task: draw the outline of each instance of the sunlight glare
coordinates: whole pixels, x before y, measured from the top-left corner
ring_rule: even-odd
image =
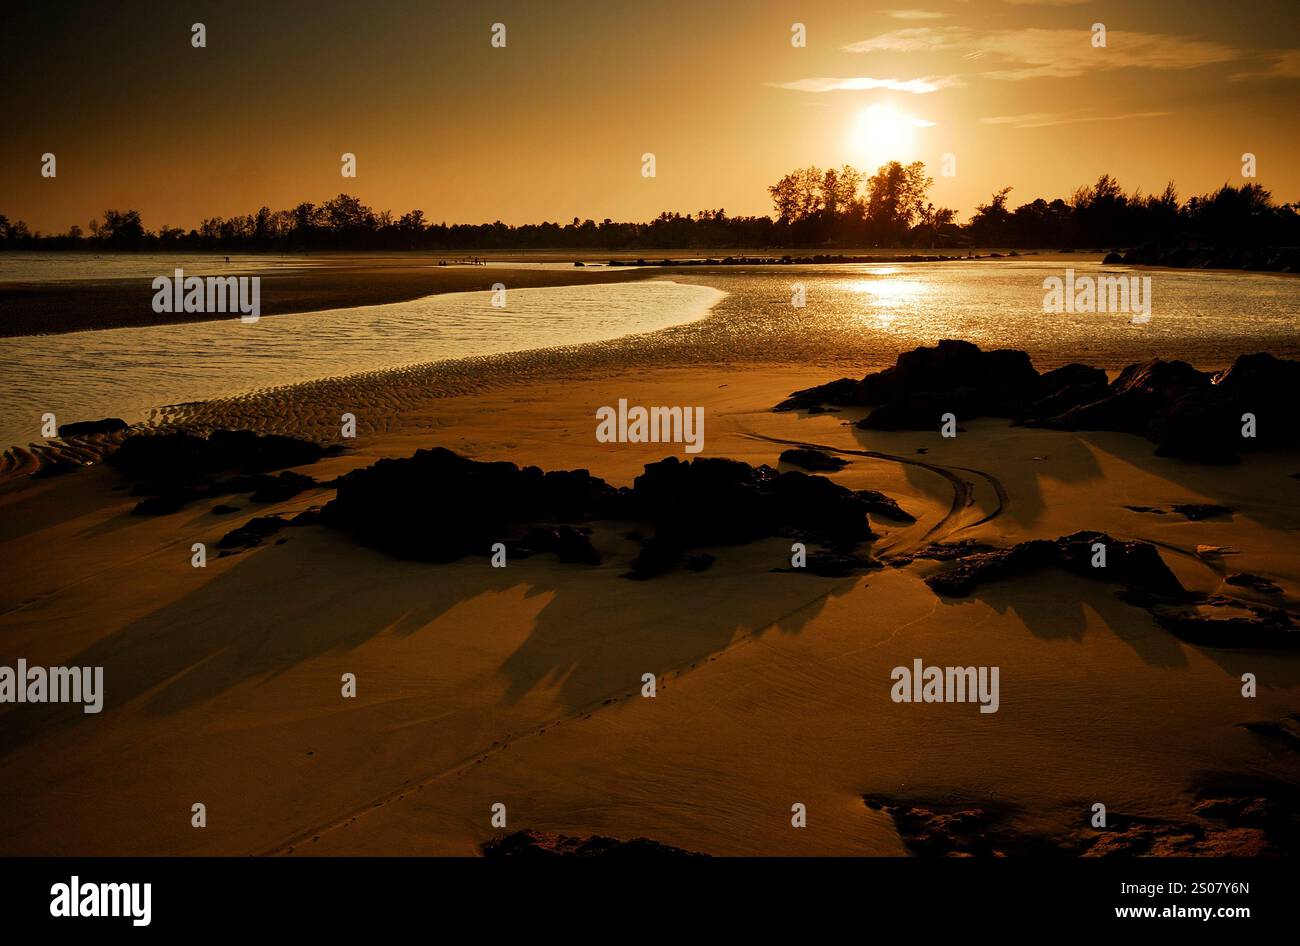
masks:
[[[868,168],[873,170],[879,166],[893,160],[904,161],[912,154],[914,119],[900,112],[891,105],[876,103],[859,114],[852,132],[851,146],[855,154],[862,156]]]

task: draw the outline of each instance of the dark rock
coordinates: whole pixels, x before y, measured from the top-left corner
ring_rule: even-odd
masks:
[[[250,493],[250,500],[259,503],[282,502],[319,485],[312,477],[290,471],[283,471],[275,476],[263,473],[244,475],[210,481],[203,485],[140,483],[132,490],[136,494],[156,493],[137,505],[133,512],[140,515],[157,515],[173,513],[193,502],[235,493]]]
[[[41,465],[30,475],[30,479],[46,479],[61,476],[82,469],[90,464],[64,457],[53,457],[47,454],[41,458]]]
[[[1232,510],[1227,507],[1217,504],[1184,503],[1171,505],[1168,511],[1179,513],[1189,520],[1198,521],[1208,518],[1231,514]],[[1123,507],[1135,512],[1160,515],[1165,515],[1167,511],[1158,507],[1130,505]]]
[[[680,562],[682,557],[682,549],[678,544],[653,537],[645,541],[640,552],[632,561],[630,569],[623,577],[634,580],[646,580],[667,572]]]
[[[1112,251],[1105,256],[1103,260],[1103,265],[1121,264],[1125,262],[1125,258],[1118,252]]]
[[[845,379],[794,393],[775,410],[805,409],[820,404],[851,406],[881,405],[874,414],[873,429],[923,429],[939,425],[939,415],[950,411],[960,418],[987,415],[1014,416],[1027,400],[1038,394],[1040,378],[1025,352],[1010,350],[983,351],[967,341],[944,340],[934,347],[921,347],[899,355],[894,366],[858,380]],[[867,427],[870,416],[859,424]]]
[[[1015,855],[1051,856],[1071,854],[1068,849],[1043,838],[1009,829],[1002,824],[1006,817],[984,805],[960,805],[896,801],[876,796],[864,796],[864,802],[869,809],[880,811],[890,816],[904,844],[913,855],[925,857],[1000,857]]]
[[[99,420],[76,422],[59,425],[57,431],[58,437],[64,439],[77,436],[112,433],[127,429],[129,425],[125,421],[118,418],[107,418]]]
[[[1000,551],[995,547],[969,538],[952,543],[933,543],[908,555],[897,556],[890,560],[890,564],[896,567],[907,565],[918,559],[941,561],[952,561],[970,556],[977,553]]]
[[[561,525],[533,528],[519,541],[518,546],[525,554],[540,552],[553,552],[561,562],[600,565],[600,556],[590,542],[590,530]]]
[[[931,348],[922,347],[900,355],[894,366],[859,379],[846,378],[795,392],[774,410],[813,410],[828,405],[875,408],[856,426],[873,430],[934,429],[948,412],[961,421],[983,416],[1013,417],[1030,426],[1069,430],[1110,430],[1137,434],[1158,443],[1157,455],[1217,464],[1236,463],[1242,450],[1300,446],[1300,415],[1288,408],[1300,386],[1300,362],[1281,360],[1262,352],[1239,357],[1230,369],[1213,376],[1180,361],[1153,360],[1128,366],[1109,384],[1103,370],[1074,363],[1039,376],[1024,352],[1005,350],[985,352],[967,342],[946,340]],[[1243,416],[1249,414],[1255,417],[1255,436],[1243,436]]]
[[[283,471],[275,476],[264,474],[255,474],[247,478],[240,478],[238,482],[239,488],[232,488],[236,480],[227,480],[215,485],[214,489],[220,489],[224,492],[245,492],[244,486],[252,486],[250,501],[257,503],[270,503],[287,501],[304,491],[318,486],[315,479],[309,476],[291,471]]]
[[[1260,593],[1274,595],[1282,593],[1282,588],[1267,578],[1249,573],[1236,573],[1228,575],[1224,580],[1226,584],[1250,588]]]
[[[1028,573],[1046,567],[1060,567],[1072,573],[1102,581],[1113,582],[1173,600],[1183,600],[1187,593],[1179,581],[1164,563],[1155,547],[1146,542],[1118,540],[1104,533],[1085,531],[1052,540],[1030,540],[1006,549],[976,552],[960,558],[956,567],[926,578],[926,583],[937,593],[954,597],[964,597],[972,591],[975,585]],[[1102,543],[1106,548],[1106,567],[1092,568],[1093,544]]]
[[[865,497],[821,477],[792,471],[784,473],[722,458],[697,458],[687,463],[673,457],[647,465],[631,489],[615,489],[584,470],[547,472],[503,462],[478,462],[437,447],[404,459],[387,459],[338,479],[336,498],[322,509],[322,522],[352,535],[359,542],[397,555],[429,561],[448,561],[470,554],[487,555],[493,543],[524,535],[532,524],[610,520],[647,523],[654,528],[627,577],[649,578],[677,565],[690,547],[741,544],[777,534],[828,541],[857,542],[872,537],[867,514],[872,505],[885,506],[884,498]],[[529,541],[570,550],[577,561],[596,561],[584,534],[566,533],[567,539],[538,539],[530,532],[518,546],[527,550]]]
[[[1286,447],[1300,445],[1300,422],[1288,407],[1300,385],[1300,362],[1280,360],[1264,353],[1240,356],[1230,369],[1212,377],[1180,361],[1168,362],[1157,360],[1125,368],[1102,397],[1052,416],[1040,415],[1030,425],[1073,430],[1093,429],[1122,431],[1142,435],[1158,443],[1157,455],[1221,464],[1237,462],[1239,451],[1270,447]],[[1256,416],[1256,437],[1242,437],[1244,414]]]
[[[883,568],[883,563],[868,556],[859,555],[847,548],[833,548],[808,552],[804,567],[784,567],[771,569],[774,573],[801,573],[830,578],[842,578],[864,570]]]
[[[184,432],[161,434],[136,434],[126,438],[105,462],[132,480],[166,485],[192,482],[216,473],[233,470],[248,473],[266,472],[315,462],[333,451],[310,441],[278,435],[262,435],[242,430],[215,430],[207,438]]]
[[[253,518],[240,527],[228,533],[218,541],[217,548],[229,550],[250,548],[260,544],[262,540],[278,532],[291,524],[290,520],[275,516]]]
[[[752,467],[742,462],[718,458],[697,458],[688,463],[673,457],[647,465],[643,474],[637,477],[625,506],[624,518],[651,521],[655,524],[653,561],[661,563],[672,557],[672,550],[701,546],[741,544],[772,535],[790,535],[824,540],[859,541],[872,537],[867,514],[869,503],[857,494],[825,478],[792,471],[780,474],[766,466]]]
[[[531,830],[522,830],[502,838],[490,840],[482,845],[482,853],[489,858],[517,857],[532,858],[576,857],[608,857],[616,859],[670,859],[704,857],[708,856],[643,838],[637,838],[626,841],[604,836],[573,837],[561,834],[548,834]]]
[[[1017,830],[1011,824],[1015,812],[996,802],[960,803],[894,800],[871,795],[863,798],[868,808],[888,813],[907,849],[917,856],[966,857],[1030,856],[1041,859],[1056,856],[1108,857],[1165,856],[1276,856],[1291,852],[1300,833],[1294,787],[1264,782],[1245,786],[1253,793],[1203,797],[1180,819],[1155,818],[1110,811],[1107,828],[1082,828],[1057,838]],[[1240,778],[1230,779],[1227,788],[1239,788]]]
[[[352,471],[338,480],[336,498],[322,509],[322,523],[348,533],[362,544],[403,557],[427,561],[451,561],[466,555],[489,555],[492,544],[522,534],[530,522],[580,521],[614,509],[622,493],[584,470],[545,473],[536,467],[521,468],[510,462],[483,462],[466,459],[441,447],[400,459],[382,459],[370,467]]]
[[[1127,366],[1098,400],[1075,407],[1054,417],[1031,421],[1028,425],[1070,430],[1099,429],[1121,431],[1145,435],[1152,432],[1159,418],[1167,416],[1175,404],[1190,392],[1210,388],[1212,377],[1180,361],[1167,362],[1155,359],[1144,364]]]
[[[1160,625],[1187,642],[1201,646],[1289,649],[1300,647],[1300,633],[1287,613],[1279,608],[1236,600],[1216,595],[1197,596],[1190,601],[1174,602],[1155,600],[1140,594],[1123,594],[1123,598],[1148,610]]]
[[[226,504],[218,504],[211,509],[212,514],[225,514],[236,513],[240,511],[240,507]]]
[[[914,516],[901,509],[895,500],[875,490],[860,489],[854,491],[855,495],[862,499],[866,504],[867,511],[870,515],[874,515],[905,523],[913,523],[917,521]]]
[[[779,461],[799,466],[806,470],[815,472],[830,471],[837,471],[848,465],[848,461],[820,450],[801,448],[792,448],[781,452]]]
[[[1109,382],[1105,370],[1073,363],[1043,374],[1040,380],[1040,389],[1035,398],[1023,408],[1019,415],[1030,418],[1053,416],[1091,402],[1105,395]]]
[[[1190,821],[1180,822],[1130,816],[1097,833],[1080,853],[1084,857],[1257,857],[1270,851],[1266,833],[1256,828],[1219,828]]]
[[[141,500],[132,510],[133,515],[150,516],[166,515],[177,512],[187,504],[205,499],[209,495],[205,489],[195,488],[176,487],[164,493]]]

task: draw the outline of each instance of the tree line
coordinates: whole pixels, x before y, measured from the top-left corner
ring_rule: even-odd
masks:
[[[666,212],[646,223],[586,219],[525,225],[433,223],[418,209],[398,216],[369,207],[350,194],[274,212],[265,205],[250,215],[205,218],[197,228],[146,228],[138,210],[108,210],[85,230],[75,225],[64,234],[44,235],[0,214],[0,247],[11,249],[72,249],[289,251],[312,250],[484,250],[577,249],[597,251],[682,248],[983,247],[1102,248],[1147,245],[1300,246],[1300,206],[1277,204],[1260,184],[1228,185],[1181,203],[1172,182],[1159,194],[1126,193],[1110,174],[1075,190],[1068,199],[1038,200],[1011,207],[1011,186],[998,190],[962,225],[951,208],[937,207],[926,197],[933,182],[922,163],[889,162],[870,175],[848,165],[837,169],[803,168],[790,172],[768,188],[775,212],[770,216],[729,216],[723,208],[683,214]]]

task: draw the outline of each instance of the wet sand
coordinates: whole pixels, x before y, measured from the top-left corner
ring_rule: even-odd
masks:
[[[1300,655],[1186,645],[1104,585],[1049,571],[992,585],[963,600],[939,598],[922,581],[941,565],[924,561],[841,579],[771,572],[790,557],[788,539],[709,549],[716,564],[636,583],[620,577],[637,548],[614,523],[594,525],[602,566],[562,565],[546,554],[493,569],[485,559],[438,565],[398,561],[317,526],[286,530],[285,539],[191,568],[190,544],[215,541],[255,515],[303,510],[333,497],[329,489],[216,514],[204,502],[159,518],[136,518],[114,472],[100,467],[43,481],[12,476],[0,483],[0,552],[10,564],[0,600],[4,652],[41,664],[104,665],[108,707],[97,717],[71,707],[0,707],[0,851],[9,854],[133,853],[475,854],[483,842],[519,829],[654,839],[707,854],[902,854],[907,848],[894,822],[862,802],[865,795],[995,806],[1014,828],[1060,841],[1084,833],[1094,802],[1114,813],[1197,822],[1191,810],[1204,787],[1222,776],[1297,785],[1300,754],[1243,726],[1300,710]],[[173,411],[172,420],[335,438],[339,408],[357,410],[361,433],[344,454],[302,469],[319,479],[432,445],[548,469],[586,467],[614,484],[627,485],[644,465],[679,448],[596,442],[595,408],[618,401],[705,406],[705,454],[775,465],[785,439],[924,460],[927,466],[855,455],[833,481],[883,491],[919,519],[911,526],[873,517],[873,554],[901,556],[926,541],[971,539],[1001,546],[1090,528],[1151,541],[1188,589],[1250,596],[1222,580],[1229,571],[1251,571],[1277,582],[1288,610],[1300,603],[1300,485],[1295,454],[1256,454],[1231,470],[1157,458],[1141,437],[1014,428],[999,420],[972,421],[954,441],[929,432],[868,432],[844,425],[857,411],[812,416],[769,412],[789,392],[830,379],[824,368],[746,364],[687,369],[657,362],[645,346],[617,343],[316,383]],[[972,704],[897,705],[889,699],[891,669],[917,658],[937,665],[999,665],[1001,710],[985,716]],[[1124,508],[1219,501],[1234,512],[1199,522]],[[1202,543],[1241,550],[1214,561],[1194,554]],[[1259,696],[1242,698],[1241,673],[1258,675]],[[341,674],[357,675],[357,699],[340,697]],[[189,826],[194,802],[208,806],[208,828]],[[807,805],[808,828],[790,827],[792,804]],[[658,696],[639,695],[645,672],[658,674]],[[492,804],[507,805],[507,829],[490,825]]]
[[[489,290],[494,282],[505,281],[514,289],[639,280],[661,275],[663,271],[577,267],[570,270],[437,265],[438,256],[385,257],[329,255],[325,266],[296,269],[273,269],[261,275],[260,303],[263,316],[402,302],[436,293]],[[210,313],[154,313],[151,304],[154,294],[148,278],[77,281],[72,283],[0,283],[0,337],[227,319],[230,315]],[[171,275],[170,269],[157,275]]]

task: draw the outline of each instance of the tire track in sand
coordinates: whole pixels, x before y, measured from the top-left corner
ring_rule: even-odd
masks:
[[[947,512],[919,537],[900,548],[888,547],[891,551],[902,552],[909,551],[928,541],[934,541],[986,523],[1000,516],[1011,500],[1002,482],[988,472],[961,466],[944,466],[918,459],[876,451],[847,448],[768,436],[750,432],[741,434],[750,439],[788,446],[887,461],[920,467],[945,479],[953,489],[953,496]],[[975,504],[974,483],[963,477],[962,473],[978,476],[989,483],[997,499],[995,508],[983,516],[968,522],[958,522],[964,512]]]

